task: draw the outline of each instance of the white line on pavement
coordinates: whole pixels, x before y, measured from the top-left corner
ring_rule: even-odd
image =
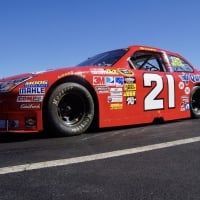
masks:
[[[20,172],[33,170],[35,169],[39,169],[51,167],[63,166],[91,161],[109,158],[116,157],[138,153],[148,151],[170,147],[191,143],[198,142],[200,141],[200,137],[194,137],[192,138],[184,139],[168,142],[150,145],[139,147],[113,151],[109,152],[101,153],[90,155],[78,157],[63,159],[48,161],[34,163],[19,165],[6,167],[0,168],[0,174],[4,174]]]

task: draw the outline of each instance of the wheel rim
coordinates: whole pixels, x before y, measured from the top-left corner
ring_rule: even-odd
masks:
[[[192,110],[196,112],[194,113],[200,113],[200,89],[196,91],[192,97],[192,101],[191,106],[192,104]]]
[[[76,124],[81,121],[84,116],[85,112],[85,105],[83,101],[84,100],[80,98],[80,95],[74,94],[67,94],[69,95],[65,95],[60,101],[58,105],[58,115],[60,119],[64,123],[69,126]]]

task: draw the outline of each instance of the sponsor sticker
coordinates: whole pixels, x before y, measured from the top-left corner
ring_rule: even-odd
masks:
[[[46,80],[42,80],[40,81],[29,81],[25,83],[24,87],[48,87],[48,81]]]
[[[37,103],[24,103],[26,104],[21,104],[20,107],[20,109],[40,109],[41,108],[41,104],[39,103],[35,104]]]
[[[17,102],[42,102],[43,100],[43,96],[18,96],[17,98]]]
[[[123,101],[123,97],[121,96],[108,96],[108,102],[111,103],[118,102],[122,102]]]
[[[124,84],[124,78],[122,77],[115,77],[115,82],[117,87],[122,87]]]
[[[27,95],[40,94],[44,94],[45,92],[45,87],[23,87],[25,88],[20,88],[19,90],[19,94],[22,95]]]
[[[110,92],[111,96],[115,96],[116,95],[120,96],[121,94],[121,97],[123,93],[122,92],[122,88],[110,88]]]
[[[0,120],[0,127],[1,129],[5,129],[6,127],[6,120]]]
[[[106,76],[105,79],[105,84],[108,86],[115,86],[115,78],[112,76]]]
[[[105,78],[102,76],[93,76],[93,85],[105,85]]]
[[[136,91],[131,90],[129,91],[125,91],[123,94],[123,96],[127,97],[136,96]]]
[[[127,105],[132,105],[136,104],[136,97],[127,97],[126,101],[127,103]]]
[[[95,88],[97,92],[102,93],[108,93],[109,91],[108,87],[106,86],[96,86]]]
[[[110,109],[112,110],[116,110],[123,109],[123,104],[119,103],[113,103],[115,104],[110,104]]]

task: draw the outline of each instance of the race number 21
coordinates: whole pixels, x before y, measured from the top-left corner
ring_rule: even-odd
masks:
[[[175,96],[174,79],[172,75],[166,75],[167,80],[168,92],[167,96],[163,98],[158,98],[159,94],[163,91],[164,87],[164,82],[162,76],[161,76],[157,74],[151,74],[145,73],[143,76],[144,83],[144,87],[148,87],[152,88],[145,98],[144,99],[144,110],[151,110],[164,109],[164,101],[168,101],[168,108],[174,108],[175,106]]]

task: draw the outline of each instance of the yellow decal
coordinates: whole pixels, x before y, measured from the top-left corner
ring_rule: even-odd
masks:
[[[124,90],[136,90],[136,84],[135,83],[133,84],[129,84],[131,83],[127,84],[128,83],[125,84],[124,85]]]
[[[177,57],[171,57],[171,65],[175,67],[177,66],[181,67],[184,67],[184,65],[181,59]]]
[[[110,108],[111,110],[115,110],[122,109],[123,108],[123,104],[116,103],[114,104],[110,104]]]
[[[157,49],[145,47],[140,47],[141,50],[152,51],[157,51]]]
[[[136,91],[131,90],[129,91],[125,91],[123,95],[123,96],[128,97],[132,96],[136,96]]]
[[[106,74],[117,75],[119,74],[117,70],[115,69],[105,69],[105,72]]]

